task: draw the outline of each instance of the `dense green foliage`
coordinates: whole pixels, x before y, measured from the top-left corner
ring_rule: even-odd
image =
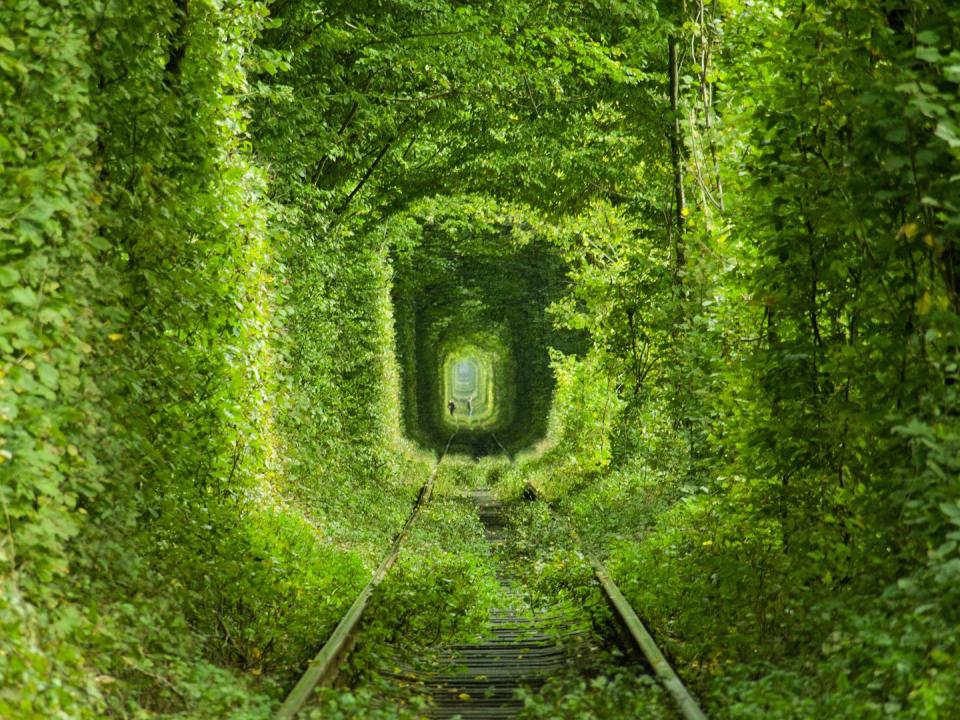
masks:
[[[554,407],[557,444],[526,465],[577,519],[590,543],[607,555],[628,595],[720,714],[735,717],[948,717],[957,691],[957,482],[956,365],[957,309],[953,267],[959,215],[952,186],[957,176],[957,12],[935,7],[850,4],[839,11],[788,2],[780,7],[709,7],[683,27],[699,66],[682,84],[685,190],[682,239],[667,243],[652,216],[598,204],[578,221],[590,243],[604,250],[599,260],[568,244],[578,303],[559,308],[561,322],[598,328],[590,358],[557,360],[561,387]]]
[[[0,716],[20,718],[135,716],[162,714],[262,716],[363,584],[391,533],[402,522],[424,466],[401,447],[396,411],[390,412],[397,385],[384,265],[373,251],[312,256],[309,224],[293,222],[299,207],[271,200],[266,173],[254,160],[247,128],[252,76],[275,69],[276,56],[253,45],[268,21],[266,6],[250,2],[49,4],[26,1],[5,4],[0,12],[3,225],[0,319],[3,517],[0,680]],[[317,262],[335,262],[352,279],[343,297],[332,297]],[[359,318],[354,326],[340,326],[346,311]]]
[[[402,428],[431,448],[443,443],[437,383],[443,352],[487,332],[499,337],[509,410],[503,441],[512,451],[547,433],[505,478],[537,482],[601,556],[714,716],[950,718],[960,689],[960,395],[960,203],[960,11],[948,0],[547,2],[175,0],[4,0],[0,12],[0,711],[3,717],[266,717],[360,587],[405,516],[430,460],[403,439]],[[570,707],[625,703],[616,677],[601,689],[575,688]],[[417,588],[459,570],[445,566],[405,570]]]
[[[406,434],[425,445],[443,449],[454,429],[457,433],[450,450],[487,454],[520,449],[543,437],[553,388],[548,347],[571,352],[583,345],[574,334],[553,328],[545,310],[562,296],[565,270],[553,247],[530,234],[522,216],[512,216],[489,203],[459,199],[418,204],[397,225],[394,300],[399,356],[403,379]],[[493,359],[492,369],[496,415],[494,422],[476,428],[466,423],[451,426],[438,379],[447,357],[466,344],[486,350]]]

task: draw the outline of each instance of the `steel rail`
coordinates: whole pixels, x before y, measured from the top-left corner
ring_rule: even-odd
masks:
[[[656,642],[608,572],[603,563],[589,553],[585,553],[593,568],[595,575],[612,610],[622,624],[653,670],[657,678],[673,699],[685,720],[707,720],[707,716],[662,652]],[[526,496],[544,500],[538,489],[530,483],[526,482]],[[572,535],[583,545],[576,531],[564,520]]]
[[[496,443],[507,455],[511,462],[513,462],[513,456],[508,449],[504,446],[502,444],[493,431],[489,432],[492,437]]]
[[[431,499],[434,485],[440,465],[456,433],[448,441],[445,449],[438,459],[428,479],[421,488],[413,509],[405,524],[394,540],[388,552],[374,573],[371,579],[356,598],[324,645],[312,660],[275,715],[276,720],[292,720],[306,704],[316,687],[331,682],[336,676],[338,667],[346,658],[354,646],[358,629],[373,592],[386,576],[398,557],[402,543],[423,508]]]

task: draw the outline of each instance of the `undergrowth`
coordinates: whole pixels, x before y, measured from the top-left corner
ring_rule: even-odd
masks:
[[[404,687],[381,674],[403,674],[403,657],[429,658],[436,649],[448,644],[476,639],[485,625],[490,609],[502,603],[501,592],[482,527],[470,500],[456,495],[462,487],[456,480],[476,473],[476,466],[470,461],[445,461],[441,464],[433,498],[424,508],[403,544],[399,559],[373,596],[358,643],[349,660],[345,684],[359,689],[355,691],[323,690],[317,703],[336,717],[394,717],[414,716],[425,701],[414,688]]]

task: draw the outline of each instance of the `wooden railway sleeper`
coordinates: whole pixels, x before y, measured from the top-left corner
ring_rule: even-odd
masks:
[[[591,564],[605,597],[613,612],[617,624],[626,630],[631,641],[642,654],[662,685],[671,696],[685,720],[707,720],[706,715],[657,645],[654,639],[611,577],[603,564],[595,557],[588,553],[587,557]],[[539,491],[530,483],[526,481],[523,497],[529,499],[543,499]],[[583,544],[575,530],[567,524],[568,529],[581,545]]]
[[[434,485],[440,465],[456,433],[448,441],[445,451],[438,459],[427,482],[421,487],[412,511],[405,524],[394,540],[388,552],[368,583],[355,599],[330,636],[286,698],[276,714],[277,720],[291,720],[300,712],[318,686],[331,684],[336,678],[339,666],[345,661],[354,646],[362,618],[373,592],[386,576],[398,557],[401,545],[422,509],[431,499]]]

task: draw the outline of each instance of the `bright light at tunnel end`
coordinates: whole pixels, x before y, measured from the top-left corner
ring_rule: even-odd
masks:
[[[451,428],[491,429],[497,426],[501,414],[498,410],[497,395],[496,352],[472,344],[461,346],[447,353],[443,360],[441,377],[444,424]]]

